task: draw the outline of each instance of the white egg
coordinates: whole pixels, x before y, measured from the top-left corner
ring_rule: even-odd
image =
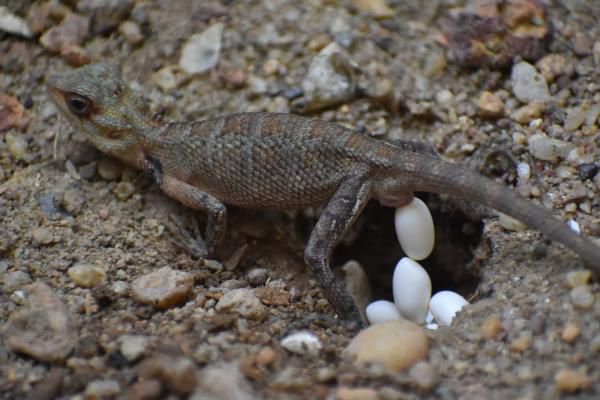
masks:
[[[433,296],[430,301],[430,310],[437,322],[441,325],[449,326],[456,313],[462,309],[465,305],[469,304],[467,300],[457,293],[450,291],[440,291]]]
[[[415,197],[412,202],[403,207],[396,209],[395,216],[395,226],[397,237],[402,248],[406,255],[415,260],[422,260],[429,256],[434,246],[435,236],[434,227],[432,217],[426,204],[421,200]]]
[[[428,311],[431,294],[431,281],[429,276],[423,267],[415,261],[407,257],[403,257],[397,264],[393,275],[393,292],[394,302],[400,312],[401,316],[414,322],[420,324],[424,323]]]
[[[366,315],[368,320],[371,325],[392,320],[397,320],[402,318],[399,311],[394,303],[384,300],[379,300],[369,304],[366,308]]]

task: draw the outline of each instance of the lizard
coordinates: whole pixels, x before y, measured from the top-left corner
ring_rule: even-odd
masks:
[[[588,239],[575,233],[546,209],[519,195],[505,186],[463,166],[442,159],[423,150],[417,142],[407,142],[397,145],[373,138],[337,124],[299,115],[279,113],[241,113],[190,122],[169,122],[154,118],[143,96],[124,82],[117,67],[101,64],[93,64],[47,78],[47,92],[63,116],[102,152],[152,175],[164,193],[187,206],[208,213],[201,254],[209,255],[223,239],[227,217],[226,204],[243,208],[292,209],[320,206],[324,207],[309,237],[303,257],[317,279],[324,295],[342,320],[361,321],[361,316],[350,295],[329,266],[331,253],[370,199],[377,199],[383,206],[402,207],[412,200],[414,192],[430,192],[452,196],[475,202],[513,217],[574,251],[596,272],[600,272],[600,247]]]

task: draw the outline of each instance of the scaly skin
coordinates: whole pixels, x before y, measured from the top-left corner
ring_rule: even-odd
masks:
[[[378,199],[384,206],[397,207],[407,204],[416,190],[450,195],[479,203],[514,217],[566,246],[581,256],[596,272],[600,270],[600,248],[587,239],[575,234],[546,210],[519,196],[505,187],[472,171],[427,154],[419,144],[403,143],[395,145],[376,140],[335,124],[295,115],[266,113],[244,113],[195,122],[163,123],[152,119],[144,101],[123,82],[117,70],[97,63],[48,80],[48,92],[64,116],[99,149],[153,175],[164,192],[185,205],[208,213],[205,254],[212,252],[222,239],[226,224],[226,204],[250,208],[286,209],[326,205],[305,248],[305,260],[318,279],[325,295],[342,319],[360,320],[359,312],[341,283],[336,279],[329,266],[331,252],[371,198]]]

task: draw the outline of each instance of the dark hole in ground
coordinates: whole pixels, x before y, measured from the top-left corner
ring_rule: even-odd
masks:
[[[459,293],[468,299],[475,291],[480,281],[478,262],[473,262],[474,252],[482,238],[483,223],[473,222],[457,208],[442,201],[438,196],[425,194],[417,195],[428,204],[434,220],[436,240],[433,253],[426,259],[418,262],[428,271],[431,278],[433,293],[443,290],[451,290]],[[368,275],[374,300],[383,299],[392,300],[392,276],[396,264],[404,255],[396,237],[394,225],[394,209],[380,206],[377,202],[371,202],[365,209],[351,233],[337,247],[332,258],[332,266],[340,266],[349,260],[356,260],[362,265]]]

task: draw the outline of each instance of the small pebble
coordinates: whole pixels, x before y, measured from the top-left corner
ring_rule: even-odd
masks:
[[[543,134],[535,134],[529,138],[528,145],[529,150],[535,158],[546,161],[555,162],[561,158],[566,159],[570,152],[575,147],[571,143],[560,140],[550,138]]]
[[[193,391],[197,383],[196,369],[194,363],[186,357],[182,356],[166,354],[158,354],[142,361],[137,367],[138,377],[144,380],[155,380],[159,381],[171,391],[183,397]]]
[[[536,67],[545,78],[547,82],[554,82],[559,76],[564,75],[568,76],[572,74],[574,69],[572,65],[568,63],[565,57],[559,54],[548,54],[542,58],[536,63]]]
[[[152,82],[160,88],[165,91],[171,90],[175,88],[181,84],[186,74],[177,66],[169,65],[162,68],[155,72],[152,76]]]
[[[117,396],[121,392],[121,388],[118,382],[113,380],[95,380],[88,383],[84,392],[85,400],[99,400],[113,398]]]
[[[499,334],[503,332],[502,324],[500,318],[496,315],[492,315],[485,320],[481,326],[480,330],[483,337],[487,339],[496,339]]]
[[[122,164],[118,160],[111,158],[105,157],[100,160],[97,166],[98,175],[103,179],[109,181],[117,180],[121,176],[123,169]]]
[[[119,338],[120,344],[120,351],[123,356],[130,362],[136,361],[146,352],[148,345],[148,339],[146,336],[138,335],[124,335]]]
[[[531,169],[529,164],[524,162],[522,162],[517,164],[517,173],[520,179],[526,180],[530,178],[531,174]]]
[[[144,36],[138,24],[132,21],[123,21],[119,26],[119,31],[125,38],[130,45],[136,45],[140,43],[144,40]]]
[[[71,187],[73,188],[66,189],[63,194],[61,204],[69,214],[74,215],[78,215],[83,207],[85,201],[84,196],[82,190],[76,187]]]
[[[198,382],[193,393],[189,396],[188,400],[250,400],[262,398],[254,393],[250,383],[241,372],[239,362],[232,361],[230,362],[221,362],[215,365],[211,365],[206,367],[200,371]]]
[[[573,343],[579,336],[581,332],[579,326],[574,323],[570,323],[565,326],[565,327],[562,332],[561,337],[562,340],[568,343]]]
[[[584,122],[586,118],[587,114],[581,107],[577,107],[569,110],[566,118],[564,124],[564,129],[568,132],[573,131],[579,128]]]
[[[600,165],[595,163],[583,163],[577,166],[577,171],[578,175],[581,180],[592,179],[600,170]]]
[[[245,318],[260,321],[266,318],[268,312],[266,307],[261,302],[251,290],[243,288],[232,290],[224,294],[222,298],[218,302],[215,307],[216,311],[221,312],[231,312],[236,313]]]
[[[174,270],[168,267],[163,267],[156,271],[135,279],[131,285],[131,293],[134,299],[140,303],[149,304],[161,309],[167,309],[183,303],[189,297],[192,292],[194,281],[193,275],[186,272]]]
[[[113,191],[115,195],[120,201],[124,201],[128,199],[134,194],[136,189],[133,183],[126,181],[122,182],[119,182],[115,187]]]
[[[532,341],[532,333],[529,331],[523,331],[517,338],[513,339],[509,345],[509,349],[514,352],[521,353],[525,351],[531,347]]]
[[[517,109],[511,113],[510,118],[520,124],[525,125],[541,116],[545,109],[545,103],[541,102],[533,102]]]
[[[579,235],[581,234],[581,229],[579,225],[575,220],[571,219],[570,219],[566,221],[566,223],[570,230]],[[576,206],[574,206],[572,211],[567,210],[566,206],[565,209],[565,210],[571,212],[575,212],[576,210]],[[570,203],[573,204],[575,203]]]
[[[550,95],[547,83],[543,75],[542,75],[536,70],[534,66],[526,62],[522,61],[512,67],[511,78],[513,92],[520,101],[524,103],[531,103],[535,101],[545,101],[549,99]]]
[[[396,373],[427,357],[429,349],[427,334],[421,327],[409,321],[401,320],[378,323],[362,331],[352,340],[344,351],[345,355],[352,357],[357,364],[376,362],[381,364],[388,373]]]
[[[72,351],[77,343],[78,330],[74,324],[72,316],[65,305],[52,289],[42,282],[35,282],[23,288],[27,300],[24,307],[12,312],[2,329],[5,345],[12,351],[26,354],[41,362],[63,362]]]
[[[86,262],[81,262],[69,268],[67,272],[72,281],[79,286],[84,287],[92,287],[97,286],[105,282],[106,278],[106,273],[102,268]]]
[[[431,363],[424,361],[420,361],[413,365],[409,371],[409,376],[415,385],[421,390],[425,392],[429,392],[438,384],[440,380],[439,375],[435,367]]]
[[[207,268],[212,271],[217,272],[223,271],[224,267],[222,263],[216,260],[209,259],[205,259],[203,265]]]
[[[247,277],[249,283],[254,286],[261,286],[265,284],[268,278],[268,272],[266,269],[262,268],[254,268],[248,272]]]
[[[599,40],[595,42],[592,50],[593,58],[595,64],[597,68],[600,67],[600,40]]]
[[[13,13],[5,6],[0,6],[0,31],[8,32],[28,38],[32,38],[32,33],[28,26],[27,22]]]
[[[244,285],[240,280],[234,279],[231,279],[224,281],[218,287],[226,290],[231,290],[240,288],[244,286]]]
[[[519,232],[524,230],[528,227],[524,223],[506,214],[498,212],[499,216],[498,221],[501,226],[505,229],[510,231]]]
[[[587,285],[578,285],[571,290],[570,295],[571,302],[576,306],[584,309],[588,309],[593,305],[594,301],[594,296],[589,286]]]
[[[389,7],[385,0],[352,0],[355,7],[362,11],[370,14],[377,19],[382,19],[394,17],[395,13],[393,9]]]
[[[116,294],[122,296],[120,295],[124,295],[129,292],[129,284],[124,281],[120,280],[113,282],[113,283],[111,287],[112,291]]]
[[[17,135],[13,135],[12,133],[6,133],[5,138],[6,145],[9,152],[14,159],[17,160],[21,159],[26,153],[28,148],[28,144],[26,140],[21,136]]]
[[[265,287],[260,287],[253,291],[255,295],[263,304],[268,305],[282,306],[286,306],[290,304],[290,293],[285,290],[277,288]]]
[[[11,271],[4,275],[3,284],[3,292],[9,294],[19,289],[28,284],[31,283],[31,278],[29,274],[23,271],[16,270],[18,271]]]
[[[593,43],[592,38],[586,33],[579,32],[575,34],[573,42],[573,50],[577,56],[586,56],[592,53],[592,49]]]
[[[593,383],[592,381],[584,370],[574,370],[565,368],[560,370],[555,374],[554,378],[555,384],[558,390],[563,393],[574,393],[581,390],[585,390],[591,388]]]
[[[157,380],[151,379],[146,380],[138,381],[130,385],[126,392],[122,397],[126,399],[149,400],[160,399],[161,393],[163,389],[160,382]]]
[[[587,285],[588,282],[591,276],[591,270],[577,270],[575,271],[571,271],[567,273],[565,282],[567,287],[572,289],[573,288],[580,285]]]
[[[66,44],[61,47],[60,56],[70,65],[74,67],[80,67],[87,64],[91,63],[91,58],[87,51],[83,48],[77,45]]]
[[[335,400],[379,400],[380,398],[377,391],[373,389],[369,388],[357,388],[343,387],[338,387],[335,393]]]
[[[348,101],[356,94],[357,78],[355,73],[356,65],[350,58],[349,53],[336,43],[332,42],[320,51],[320,52],[312,61],[309,67],[307,74],[302,82],[302,89],[306,99],[305,110],[316,110],[336,105]]]
[[[488,91],[484,91],[480,96],[477,104],[479,111],[480,115],[485,118],[501,118],[504,114],[504,103],[501,98],[492,93]]]
[[[191,36],[182,47],[179,65],[182,69],[191,74],[197,74],[205,72],[211,69],[217,65],[220,58],[221,42],[225,25],[219,22],[214,24],[201,33],[198,33]]]
[[[445,89],[435,93],[435,98],[437,103],[441,106],[447,109],[452,109],[455,105],[455,99],[453,93],[449,90]]]
[[[319,338],[314,333],[305,330],[293,333],[283,338],[281,342],[282,347],[291,352],[300,355],[317,356],[322,348],[322,344]]]
[[[39,246],[48,245],[54,242],[54,239],[51,231],[43,227],[39,227],[32,230],[31,234],[32,236],[32,241],[34,245]]]
[[[64,46],[71,45],[81,45],[88,35],[90,27],[90,18],[73,13],[68,13],[60,24],[54,26],[44,33],[39,39],[40,44],[52,52],[59,53]]]

